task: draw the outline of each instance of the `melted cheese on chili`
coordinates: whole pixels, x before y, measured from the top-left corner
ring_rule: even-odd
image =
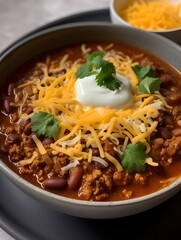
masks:
[[[34,81],[29,81],[26,85],[31,84],[38,97],[32,99],[32,104],[34,107],[34,112],[42,111],[54,114],[59,122],[59,126],[60,130],[56,141],[50,145],[54,153],[60,152],[68,155],[70,159],[80,161],[83,159],[91,162],[93,156],[91,148],[88,152],[84,152],[84,148],[94,147],[98,148],[101,159],[105,158],[116,166],[118,171],[122,171],[122,166],[114,157],[104,150],[103,145],[106,139],[116,144],[115,151],[122,153],[129,142],[136,144],[140,141],[144,143],[147,149],[147,154],[150,150],[149,141],[149,137],[155,130],[158,123],[156,119],[159,114],[159,110],[168,106],[158,91],[156,94],[142,94],[138,92],[138,85],[139,81],[131,67],[137,64],[131,60],[129,56],[123,54],[110,49],[105,56],[105,59],[113,63],[116,69],[116,73],[125,77],[129,80],[132,87],[133,103],[129,108],[117,108],[82,106],[76,99],[76,95],[75,88],[76,78],[75,74],[80,66],[80,60],[67,64],[68,58],[67,54],[61,61],[58,69],[48,69],[47,64],[38,63],[44,74],[43,80],[37,79]],[[55,72],[66,67],[66,73],[57,77],[49,76],[48,71]],[[39,139],[32,137],[42,155],[46,153]],[[19,112],[21,119],[29,117],[21,113],[22,105]],[[123,139],[123,145],[119,147],[119,139]],[[25,83],[19,86],[19,88],[24,87]],[[22,104],[25,103],[23,99]]]

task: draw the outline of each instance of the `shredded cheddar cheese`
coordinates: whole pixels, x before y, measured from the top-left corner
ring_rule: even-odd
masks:
[[[37,156],[38,158],[38,153],[35,151],[34,151],[31,158],[22,160],[18,163],[19,166],[23,166],[28,165],[32,163]]]
[[[128,143],[134,143],[142,142],[145,144],[147,153],[150,151],[149,138],[151,134],[155,131],[158,123],[156,120],[159,114],[159,110],[168,106],[159,92],[155,94],[143,94],[138,92],[138,86],[139,80],[131,68],[139,63],[133,62],[131,58],[121,52],[116,52],[110,48],[114,45],[110,45],[108,51],[105,56],[105,59],[113,63],[116,69],[116,72],[126,77],[131,83],[133,91],[133,102],[129,109],[97,108],[90,106],[87,107],[83,106],[76,100],[75,87],[76,78],[75,74],[80,65],[80,60],[71,63],[68,59],[68,54],[62,58],[58,67],[54,68],[43,63],[38,63],[44,75],[43,79],[37,79],[34,83],[30,81],[25,84],[20,85],[19,87],[27,86],[32,83],[38,95],[37,99],[32,99],[32,105],[34,108],[34,112],[43,111],[49,113],[54,114],[58,120],[60,129],[56,141],[50,145],[53,154],[63,153],[69,156],[70,160],[80,161],[83,159],[91,162],[94,156],[91,148],[97,148],[99,152],[100,158],[105,159],[115,165],[118,171],[122,171],[122,167],[119,161],[112,156],[104,148],[105,141],[108,140],[116,145],[114,148],[121,155]],[[46,154],[46,150],[39,139],[34,134],[32,137],[41,155]],[[49,72],[58,71],[66,67],[66,72],[57,77],[47,75]],[[30,116],[25,116],[19,111],[20,119],[28,119]],[[82,52],[89,52],[89,50],[83,44]],[[119,149],[120,139],[122,139],[123,144]],[[84,151],[85,147],[90,147],[88,151]],[[46,61],[51,61],[48,57]],[[148,163],[153,164],[150,160]]]
[[[123,169],[119,162],[117,161],[119,160],[117,160],[108,153],[106,151],[105,155],[107,159],[115,165],[118,171],[122,171]]]
[[[36,144],[39,151],[41,155],[43,155],[47,153],[47,152],[40,140],[38,139],[36,135],[32,135],[32,138],[35,143]]]
[[[154,166],[155,166],[155,167],[159,165],[156,161],[155,163],[151,157],[147,158],[146,157],[146,161],[149,165]]]
[[[138,1],[133,1],[122,10],[119,13],[122,18],[130,24],[136,27],[149,30],[159,30],[172,29],[176,28],[181,27],[181,21],[179,15],[180,4],[172,4],[167,0],[154,0],[150,1],[140,0]]]

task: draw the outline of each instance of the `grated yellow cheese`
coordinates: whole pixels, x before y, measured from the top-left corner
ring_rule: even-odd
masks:
[[[23,166],[28,165],[32,163],[37,156],[38,158],[38,153],[35,151],[34,151],[31,158],[27,159],[26,159],[19,161],[18,165],[21,166]]]
[[[88,159],[88,154],[87,152],[83,152],[75,148],[73,148],[71,147],[66,149],[62,147],[60,147],[54,144],[51,144],[50,147],[54,150],[58,152],[63,153],[69,156],[73,159],[80,160],[84,159]]]
[[[152,166],[157,167],[159,165],[156,161],[155,163],[151,157],[147,157],[149,158],[146,158],[147,165],[148,164]]]
[[[123,169],[121,165],[117,160],[118,159],[116,159],[109,154],[110,153],[105,152],[105,157],[111,162],[115,165],[118,171],[122,171]]]
[[[86,124],[85,127],[85,129],[89,130],[92,134],[92,135],[94,138],[96,143],[99,150],[99,151],[101,158],[104,158],[105,156],[104,150],[103,150],[101,142],[96,132],[92,126],[91,128],[91,126]]]
[[[35,83],[33,80],[31,81],[29,81],[25,83],[18,85],[18,88],[22,88],[30,85],[34,85]]]
[[[38,139],[36,135],[32,135],[32,138],[36,145],[41,155],[43,155],[47,153],[47,152],[40,140]]]
[[[140,0],[138,1],[133,1],[122,10],[119,11],[120,16],[126,21],[130,24],[136,27],[148,30],[159,30],[172,29],[176,28],[181,27],[181,23],[179,15],[180,5],[181,4],[172,4],[167,0],[152,0],[150,1]]]
[[[89,149],[88,158],[88,159],[89,164],[92,160],[92,149]]]
[[[33,85],[32,80],[28,82],[24,86],[32,84],[38,94],[37,99],[32,101],[35,112],[42,111],[54,114],[59,122],[60,129],[56,141],[50,145],[53,154],[64,153],[71,159],[75,159],[78,161],[84,159],[91,163],[93,156],[93,152],[91,148],[98,148],[101,159],[105,158],[113,164],[114,164],[118,171],[122,171],[122,167],[120,163],[104,149],[105,140],[108,140],[119,146],[121,138],[122,145],[120,149],[124,150],[129,143],[136,143],[141,141],[145,144],[147,153],[150,151],[149,138],[156,128],[158,123],[155,119],[159,114],[159,109],[169,107],[159,92],[155,94],[142,94],[138,92],[138,88],[139,80],[132,69],[132,67],[139,63],[131,61],[130,57],[120,52],[115,52],[110,44],[109,49],[105,56],[106,59],[114,64],[117,72],[129,79],[133,89],[133,104],[127,109],[95,108],[97,107],[84,107],[76,100],[75,89],[74,87],[76,79],[75,74],[80,65],[80,61],[72,62],[68,61],[68,55],[66,55],[60,60],[59,67],[54,68],[44,63],[39,63],[39,67],[41,68],[44,75],[43,79],[36,80]],[[32,137],[41,155],[46,154],[46,150],[39,139],[34,134]],[[56,72],[66,67],[66,73],[57,77],[49,76],[49,71]],[[23,116],[22,112],[19,112],[20,118],[27,118],[30,116]],[[90,147],[88,152],[84,151],[85,147]],[[50,58],[47,58],[46,62],[50,62]],[[21,110],[24,105],[22,103]],[[85,47],[82,48],[85,52]]]
[[[131,140],[133,144],[135,144],[150,136],[151,134],[156,128],[158,124],[157,120],[156,122],[155,120],[152,125],[148,128],[146,132],[142,133],[141,133],[133,138],[131,139],[133,140]]]

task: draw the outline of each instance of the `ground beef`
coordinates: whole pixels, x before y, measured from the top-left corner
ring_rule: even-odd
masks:
[[[86,200],[90,200],[90,199],[99,201],[101,200],[105,200],[108,196],[109,191],[111,191],[113,187],[113,184],[111,175],[107,173],[104,174],[99,170],[96,169],[92,171],[92,173],[83,175],[83,178],[81,186],[79,190],[79,194],[80,198]]]

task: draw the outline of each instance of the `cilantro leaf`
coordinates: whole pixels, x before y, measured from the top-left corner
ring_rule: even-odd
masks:
[[[98,86],[104,86],[109,89],[114,91],[115,90],[119,88],[121,84],[121,82],[113,77],[113,73],[114,75],[115,73],[114,65],[112,63],[105,61],[102,62],[102,67],[100,72],[99,73],[96,77],[96,81]]]
[[[139,79],[140,81],[139,87],[139,91],[144,92],[142,93],[147,93],[151,94],[155,92],[155,91],[159,91],[161,82],[161,79],[156,77],[155,78],[154,70],[150,67],[152,66],[146,65],[148,66],[141,66],[137,65],[131,68],[133,69],[133,70]]]
[[[110,62],[103,59],[103,57],[105,54],[105,52],[95,52],[91,54],[86,54],[87,62],[79,68],[77,72],[76,73],[76,77],[79,78],[83,78],[87,76],[89,76],[93,74],[95,69],[100,69],[100,71],[96,76],[96,81],[98,86],[105,87],[113,91],[117,89],[121,86],[121,81],[120,81],[114,77],[115,73],[115,69],[114,65]]]
[[[86,58],[87,60],[85,64],[81,66],[80,67],[76,73],[76,78],[83,78],[91,75],[91,71],[93,70],[94,66],[94,65],[98,65],[98,64],[104,55],[106,53],[102,52],[95,52],[91,54],[86,54]],[[97,69],[100,68],[99,66]]]
[[[92,71],[93,65],[92,63],[88,61],[87,63],[81,66],[80,67],[76,73],[76,78],[83,78],[87,76],[89,76],[91,69]]]
[[[94,52],[90,54],[86,54],[86,57],[88,61],[94,61],[94,59],[98,58],[96,57],[100,58],[98,57],[103,58],[105,54],[105,52],[103,51],[97,51],[99,52]]]
[[[43,135],[47,137],[55,137],[58,132],[59,128],[58,126],[58,122],[53,114],[45,113],[47,112],[38,111],[40,112],[35,112],[31,118],[32,125],[31,127],[33,132],[35,132],[38,136]]]
[[[160,89],[161,79],[158,78],[146,77],[140,82],[139,89],[139,91],[146,93],[150,93],[149,94],[153,93],[158,90]]]
[[[143,80],[142,79],[147,76],[152,77],[154,77],[154,72],[150,65],[145,66],[135,65],[137,66],[133,66],[132,68],[135,73],[139,78],[139,79]]]
[[[123,155],[122,156],[122,165],[125,170],[129,173],[138,172],[142,172],[146,170],[146,164],[145,166],[146,160],[145,162],[147,155],[145,149],[145,147],[143,143],[140,142],[136,144],[128,144],[124,151]]]

